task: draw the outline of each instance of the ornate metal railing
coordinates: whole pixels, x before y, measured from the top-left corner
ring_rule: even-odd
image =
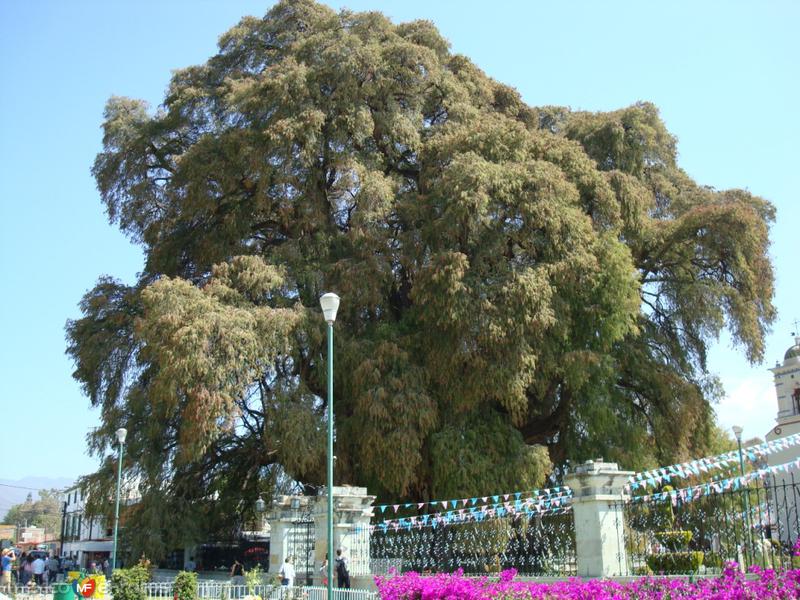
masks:
[[[698,565],[690,560],[681,568],[681,561],[673,561],[672,572],[719,572],[728,561],[777,569],[791,567],[793,546],[800,530],[800,515],[797,510],[800,499],[800,482],[796,481],[793,472],[767,476],[744,487],[731,486],[727,488],[714,483],[703,484],[682,490],[653,493],[642,499],[620,503],[625,517],[622,522],[625,553],[619,552],[620,571],[635,575],[659,572],[658,567],[664,564],[664,555],[677,552],[702,554],[702,563]],[[622,556],[627,556],[627,565],[622,565]]]
[[[577,573],[573,518],[570,510],[564,510],[554,514],[533,515],[521,513],[477,521],[458,522],[436,526],[374,527],[370,535],[370,553],[372,572],[377,574],[384,573],[392,568],[398,571],[437,572],[451,572],[460,569],[469,574],[487,574],[514,567],[522,575],[573,575]]]

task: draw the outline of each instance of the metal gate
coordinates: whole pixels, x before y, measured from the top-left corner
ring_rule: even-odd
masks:
[[[293,560],[295,567],[297,585],[313,585],[314,565],[315,525],[312,516],[312,508],[310,504],[292,523],[288,537],[288,551]]]

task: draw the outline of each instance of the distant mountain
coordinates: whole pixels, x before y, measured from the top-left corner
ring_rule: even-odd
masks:
[[[37,477],[27,477],[15,480],[7,479],[0,479],[0,523],[7,512],[13,505],[24,502],[29,492],[34,499],[38,498],[38,490],[43,489],[65,489],[73,484],[74,480],[69,478]]]

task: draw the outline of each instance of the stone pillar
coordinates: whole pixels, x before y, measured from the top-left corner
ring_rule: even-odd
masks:
[[[341,486],[333,486],[334,503],[333,526],[334,550],[341,548],[348,561],[352,587],[362,587],[371,582],[369,562],[369,525],[372,514],[372,505],[376,497],[367,494],[367,489],[363,487]],[[320,569],[328,553],[327,542],[327,490],[322,490],[316,499],[313,515],[315,523],[316,538],[315,551],[315,574],[314,581],[317,586],[321,583],[322,575]]]
[[[197,570],[197,561],[198,559],[197,546],[195,545],[184,547],[183,556],[183,563],[181,568],[185,570],[191,559],[194,558],[195,570]]]
[[[316,500],[312,497],[302,496],[289,496],[281,495],[274,500],[268,516],[270,537],[269,568],[268,573],[277,574],[286,558],[290,553],[290,535],[300,514],[307,512],[309,504]],[[296,508],[292,508],[292,499],[298,500]]]
[[[624,538],[624,519],[622,504],[626,498],[623,488],[633,472],[620,471],[616,463],[604,463],[601,458],[578,466],[574,472],[567,475],[563,482],[573,490],[573,513],[576,541],[578,575],[582,577],[608,577],[629,575],[627,556]]]

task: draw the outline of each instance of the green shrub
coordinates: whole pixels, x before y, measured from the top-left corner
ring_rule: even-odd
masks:
[[[151,561],[143,554],[142,554],[137,563],[136,568],[141,569],[145,575],[146,579],[143,582],[148,582],[152,580],[152,574],[155,568]]]
[[[197,591],[197,574],[193,572],[180,571],[177,575],[174,582],[174,600],[197,600],[198,596]]]
[[[669,552],[686,551],[693,536],[692,531],[661,531],[654,534],[656,538]]]
[[[670,553],[653,554],[646,557],[646,562],[649,568],[656,574],[674,574],[693,573],[697,572],[704,561],[704,552],[672,552]]]
[[[256,587],[263,584],[264,573],[259,565],[255,565],[254,567],[245,573],[245,581],[250,595],[254,595]]]
[[[114,600],[145,600],[145,594],[144,585],[150,580],[150,574],[148,569],[141,565],[138,565],[128,569],[115,569],[112,575],[111,583]]]
[[[710,551],[704,553],[703,563],[706,567],[711,568],[723,568],[725,562],[722,556],[716,552]]]
[[[654,515],[657,515],[657,525],[664,528],[673,529],[675,520],[674,513],[671,501],[666,501],[657,503],[654,508]],[[668,485],[664,485],[659,491],[668,493],[674,490],[673,486]]]
[[[653,576],[654,574],[650,567],[646,566],[637,566],[639,567],[634,567],[633,572],[633,576]]]

